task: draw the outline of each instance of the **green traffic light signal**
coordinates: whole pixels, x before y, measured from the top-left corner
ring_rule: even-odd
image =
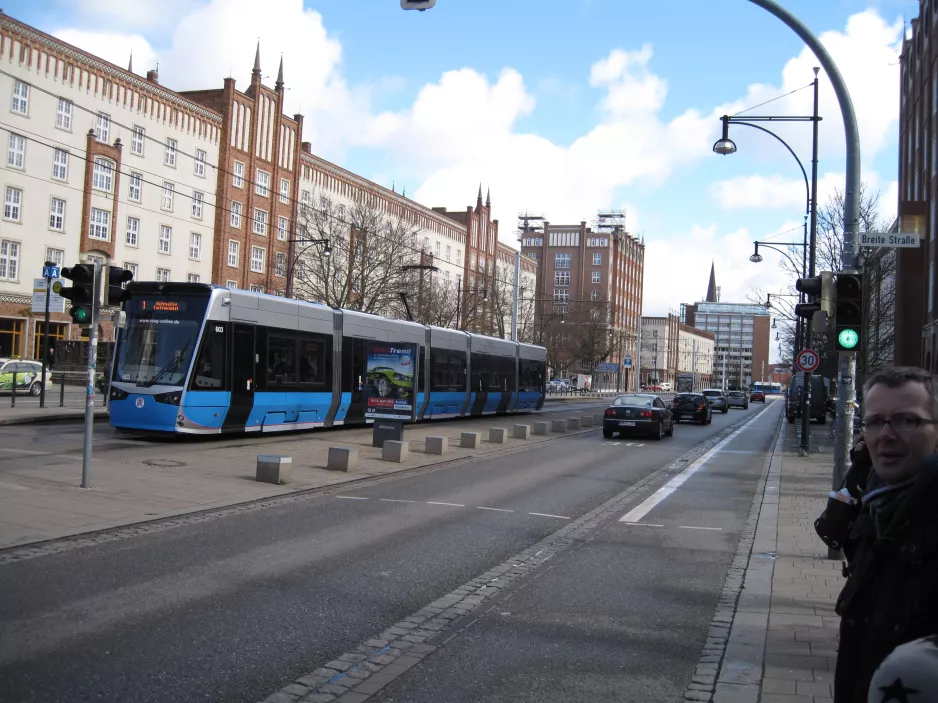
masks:
[[[81,306],[73,306],[70,311],[70,315],[74,323],[79,324],[85,324],[89,322],[91,317],[91,312],[87,307]]]
[[[842,349],[853,349],[858,345],[860,337],[856,330],[847,328],[840,331],[838,335],[838,343]]]

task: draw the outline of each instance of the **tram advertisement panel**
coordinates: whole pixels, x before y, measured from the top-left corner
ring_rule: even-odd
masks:
[[[366,343],[366,382],[364,391],[365,403],[365,417],[369,419],[391,419],[403,421],[415,421],[415,389],[417,345],[412,343],[389,343],[370,341]]]

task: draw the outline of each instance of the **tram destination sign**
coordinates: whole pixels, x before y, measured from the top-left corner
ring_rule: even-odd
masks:
[[[877,233],[869,232],[867,233],[859,233],[859,246],[863,247],[882,248],[920,248],[920,235],[916,233]]]

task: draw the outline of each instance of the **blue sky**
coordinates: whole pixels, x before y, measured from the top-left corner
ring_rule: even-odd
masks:
[[[167,0],[159,5],[111,0],[7,0],[5,12],[122,65],[133,48],[137,73],[159,62],[162,83],[174,89],[217,87],[230,70],[243,87],[260,36],[264,74],[272,84],[280,54],[284,53],[290,106],[306,116],[305,135],[317,153],[384,185],[395,184],[421,203],[459,208],[472,203],[479,181],[490,188],[504,240],[514,243],[515,215],[523,209],[544,213],[553,223],[591,219],[598,208],[626,208],[631,229],[647,241],[645,313],[660,314],[703,295],[712,258],[725,299],[744,299],[754,287],[778,290],[787,282],[772,257],[759,266],[748,263],[753,238],[800,236],[781,232],[801,226],[805,188],[796,164],[780,146],[750,130],[734,129],[740,153],[724,158],[710,153],[723,112],[734,112],[810,83],[815,62],[797,37],[775,18],[746,0],[438,0],[436,8],[423,13],[401,11],[397,0],[210,0]],[[918,0],[782,0],[828,45],[846,78],[859,113],[864,146],[864,179],[882,192],[884,216],[895,213],[898,127],[898,46],[903,24],[918,14]],[[843,182],[843,143],[839,111],[822,72],[821,201]],[[806,114],[810,109],[810,89],[763,107],[762,114]],[[809,168],[810,128],[783,124],[779,129]]]

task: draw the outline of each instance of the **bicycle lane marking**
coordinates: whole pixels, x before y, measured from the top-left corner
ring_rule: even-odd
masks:
[[[619,522],[632,523],[637,523],[659,504],[673,493],[701,468],[714,456],[749,427],[759,420],[765,414],[761,412],[724,439],[687,467],[679,474],[620,519]]]

